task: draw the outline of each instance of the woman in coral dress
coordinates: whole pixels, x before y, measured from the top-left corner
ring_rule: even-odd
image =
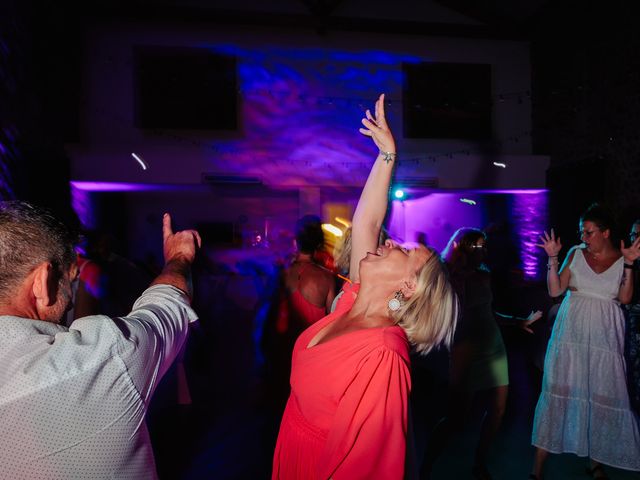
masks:
[[[426,352],[438,344],[451,342],[456,318],[456,299],[440,259],[429,249],[422,247],[409,251],[390,241],[378,248],[378,235],[386,213],[388,192],[395,161],[395,143],[384,116],[384,95],[380,95],[375,107],[375,119],[368,110],[360,132],[371,137],[380,151],[371,170],[354,214],[352,232],[351,281],[333,313],[314,324],[301,334],[295,345],[292,359],[291,392],[282,420],[273,462],[272,479],[350,479],[402,479],[410,472],[406,467],[408,413],[408,398],[410,390],[409,341],[418,351]]]

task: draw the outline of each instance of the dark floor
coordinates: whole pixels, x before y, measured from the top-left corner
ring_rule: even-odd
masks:
[[[279,417],[265,382],[264,365],[260,366],[254,339],[256,308],[247,309],[247,299],[222,292],[228,301],[221,305],[215,304],[217,322],[205,323],[191,335],[186,361],[192,399],[191,405],[176,405],[176,377],[170,371],[156,393],[148,420],[155,449],[158,469],[161,479],[270,479],[271,457],[277,433]],[[509,356],[510,382],[509,402],[503,424],[492,448],[488,465],[494,479],[526,479],[531,467],[533,452],[530,442],[532,419],[540,381],[540,372],[534,365],[543,332],[537,337],[518,331],[502,329]],[[446,353],[414,365],[412,403],[416,449],[419,460],[429,433],[444,411],[447,380],[438,372],[446,371]],[[435,465],[432,479],[471,479],[471,469],[482,409],[476,405],[464,430],[451,443]],[[590,477],[583,472],[588,460],[568,454],[551,456],[547,463],[545,480],[585,480]],[[607,472],[612,480],[640,479],[640,474],[607,467]],[[249,285],[233,285],[230,291],[238,292]],[[235,278],[233,282],[244,283],[247,279]],[[211,284],[209,289],[219,288],[220,284]]]

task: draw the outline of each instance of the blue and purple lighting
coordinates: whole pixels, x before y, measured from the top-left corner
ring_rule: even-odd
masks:
[[[547,190],[541,189],[524,190],[520,189],[502,189],[500,190],[477,190],[461,192],[436,192],[409,200],[392,202],[389,229],[392,236],[404,242],[416,240],[420,234],[426,235],[429,244],[439,251],[443,249],[453,232],[461,227],[472,227],[482,229],[492,222],[507,221],[513,225],[513,234],[517,243],[520,265],[515,265],[521,269],[525,280],[541,280],[541,251],[535,245],[547,222]],[[490,213],[488,203],[490,197],[496,203],[495,196],[504,197],[497,202],[502,205],[500,213]]]
[[[542,253],[540,248],[535,246],[539,241],[539,236],[543,233],[544,229],[547,224],[547,215],[548,199],[546,190],[525,195],[514,195],[511,212],[519,245],[521,264],[525,279],[534,280],[540,279]]]
[[[242,101],[240,117],[243,125],[242,138],[215,139],[215,147],[207,152],[208,170],[259,177],[265,184],[293,186],[316,185],[344,185],[347,179],[350,185],[361,185],[367,177],[372,158],[372,144],[366,139],[359,139],[357,130],[366,108],[372,108],[375,98],[382,92],[387,93],[389,119],[392,124],[401,117],[400,89],[402,84],[402,63],[425,61],[417,56],[368,50],[351,52],[313,48],[272,48],[248,49],[230,45],[223,46],[201,45],[218,53],[231,54],[237,58],[239,82]]]

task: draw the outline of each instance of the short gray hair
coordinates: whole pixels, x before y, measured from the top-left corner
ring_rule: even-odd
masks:
[[[76,259],[74,245],[77,239],[65,225],[48,212],[23,201],[2,201],[0,205],[0,300],[5,300],[14,294],[15,290],[37,265],[43,262],[50,262],[59,273],[65,272]]]

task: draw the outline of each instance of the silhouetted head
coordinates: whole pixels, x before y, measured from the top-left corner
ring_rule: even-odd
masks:
[[[462,227],[453,234],[443,252],[443,257],[450,267],[453,272],[463,268],[475,269],[482,265],[486,258],[486,236],[484,232],[476,228]]]
[[[314,215],[306,215],[296,222],[296,244],[299,251],[303,253],[312,254],[324,246],[324,235],[320,218]]]

